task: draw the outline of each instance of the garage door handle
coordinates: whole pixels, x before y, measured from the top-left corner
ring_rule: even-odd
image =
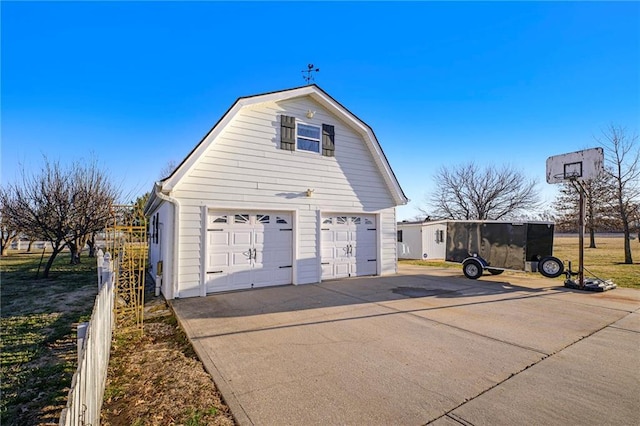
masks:
[[[278,267],[281,269],[286,268],[291,268],[292,266],[293,265],[290,265],[286,266],[282,266]]]
[[[215,274],[218,273],[223,273],[223,271],[221,270],[217,271],[208,271],[207,273]]]
[[[377,260],[375,259],[368,259],[369,262],[374,262]]]

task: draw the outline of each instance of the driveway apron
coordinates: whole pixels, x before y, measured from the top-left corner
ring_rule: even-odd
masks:
[[[347,424],[351,425],[428,424],[640,424],[640,291],[620,288],[606,293],[583,293],[562,288],[561,281],[535,278],[525,274],[466,280],[458,270],[411,267],[403,267],[397,276],[356,278],[309,285],[275,287],[170,301],[179,321],[240,425],[277,425]]]

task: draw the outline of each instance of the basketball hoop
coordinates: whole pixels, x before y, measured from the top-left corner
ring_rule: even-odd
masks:
[[[570,183],[577,191],[579,195],[579,268],[577,272],[571,271],[571,261],[566,274],[565,287],[574,288],[582,290],[603,291],[617,287],[610,280],[604,281],[584,278],[584,227],[585,205],[585,191],[584,182],[599,177],[604,171],[604,149],[599,147],[549,157],[546,162],[546,179],[549,184]],[[572,279],[572,275],[578,275],[578,282]]]

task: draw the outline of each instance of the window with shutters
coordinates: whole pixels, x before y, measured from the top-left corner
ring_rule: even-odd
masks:
[[[302,123],[298,122],[295,117],[281,115],[281,132],[280,149],[292,151],[296,150],[310,152],[319,153],[323,156],[331,157],[335,156],[335,129],[333,125],[323,124],[321,126]]]

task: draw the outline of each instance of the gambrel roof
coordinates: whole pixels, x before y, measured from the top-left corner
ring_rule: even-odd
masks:
[[[213,127],[169,176],[157,182],[147,205],[147,212],[159,201],[156,196],[156,190],[168,195],[178,183],[194,166],[198,160],[216,140],[233,118],[241,109],[265,102],[274,102],[299,98],[307,96],[338,117],[362,137],[396,205],[404,205],[409,201],[402,190],[372,129],[354,114],[316,85],[314,84],[295,88],[238,98]]]

